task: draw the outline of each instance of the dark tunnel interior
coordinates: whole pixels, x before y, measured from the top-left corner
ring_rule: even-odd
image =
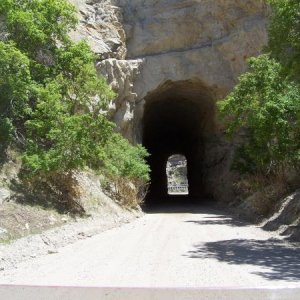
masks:
[[[166,203],[175,197],[168,195],[166,165],[169,157],[174,154],[181,154],[185,156],[187,160],[187,173],[189,188],[189,194],[185,200],[188,201],[200,201],[208,196],[205,185],[204,163],[205,157],[205,142],[207,138],[214,130],[214,103],[208,91],[199,82],[187,81],[182,82],[171,82],[167,83],[148,96],[147,95],[143,121],[143,144],[151,154],[148,160],[151,170],[151,181],[149,191],[146,200],[146,205]]]

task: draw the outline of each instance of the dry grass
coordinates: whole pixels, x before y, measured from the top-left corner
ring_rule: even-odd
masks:
[[[0,243],[6,243],[12,240],[23,237],[28,235],[40,233],[46,230],[60,226],[64,224],[73,220],[70,216],[59,214],[56,210],[52,209],[43,209],[37,206],[34,206],[19,204],[12,201],[10,202],[6,202],[0,206],[0,227],[6,230],[8,232],[0,237]]]
[[[32,179],[26,183],[26,190],[35,197],[30,197],[29,195],[25,195],[26,201],[30,201],[34,198],[36,203],[32,203],[48,208],[49,207],[53,207],[61,213],[70,213],[76,215],[84,215],[85,211],[83,207],[79,201],[81,194],[81,190],[75,174],[71,172],[67,173],[62,173],[55,172],[51,173],[46,176],[40,176],[36,178]]]
[[[270,176],[265,176],[261,174],[256,174],[254,175],[249,175],[245,176],[238,181],[234,184],[235,192],[239,201],[246,201],[251,202],[251,205],[258,215],[263,216],[267,216],[274,208],[280,199],[284,198],[292,190],[288,182],[285,174],[278,174]]]
[[[114,186],[112,195],[111,196],[120,203],[121,206],[128,208],[137,208],[143,204],[143,202],[148,190],[148,185],[143,182],[144,181],[136,180],[129,180],[125,178],[115,178],[113,184]]]

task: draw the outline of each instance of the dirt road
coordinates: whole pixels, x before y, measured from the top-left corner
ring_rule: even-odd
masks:
[[[144,217],[122,227],[105,232],[86,240],[61,248],[58,253],[45,256],[19,264],[17,269],[0,272],[0,284],[12,283],[17,284],[43,285],[127,287],[225,287],[300,286],[300,248],[286,243],[270,234],[254,226],[245,224],[211,209],[193,207],[184,211],[180,210],[171,212],[164,211],[148,214]]]

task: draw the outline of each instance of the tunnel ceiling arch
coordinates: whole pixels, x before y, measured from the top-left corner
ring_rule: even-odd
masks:
[[[203,180],[203,164],[205,152],[205,144],[207,139],[215,130],[215,109],[214,100],[209,90],[199,81],[180,81],[178,82],[167,82],[145,98],[146,101],[143,120],[143,145],[147,148],[150,153],[149,163],[151,168],[151,183],[149,197],[149,202],[165,199],[167,196],[167,188],[166,165],[168,158],[173,154],[179,153],[187,157],[188,165],[188,177],[191,197],[203,197],[205,193],[205,184]]]

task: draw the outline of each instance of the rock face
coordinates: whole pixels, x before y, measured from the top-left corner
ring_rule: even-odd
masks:
[[[271,217],[266,220],[262,223],[263,229],[271,231],[275,231],[275,230],[283,236],[286,236],[295,241],[300,241],[300,216],[299,218],[300,212],[300,190],[298,190],[279,202],[279,205],[277,205],[275,213],[273,213]]]
[[[2,188],[0,186],[0,204],[1,204],[6,201],[9,200],[10,196],[10,191],[8,189]]]
[[[246,59],[258,55],[267,41],[266,27],[269,10],[264,1],[258,0],[110,0],[95,1],[72,0],[79,8],[81,15],[81,24],[78,32],[73,34],[74,39],[85,38],[99,56],[98,71],[107,78],[109,82],[118,93],[118,98],[112,106],[112,116],[123,134],[132,141],[141,143],[145,141],[145,127],[152,128],[154,119],[147,125],[144,120],[150,110],[154,110],[152,103],[168,102],[177,97],[177,101],[185,101],[194,105],[199,111],[199,118],[203,118],[205,125],[198,123],[193,126],[200,126],[198,138],[202,143],[195,146],[199,163],[197,169],[201,168],[202,185],[206,186],[209,194],[216,198],[228,198],[231,193],[224,192],[224,187],[228,186],[229,168],[231,156],[231,147],[224,141],[218,125],[215,121],[214,103],[228,94],[236,82],[239,75],[246,70]],[[179,120],[175,120],[174,128],[180,126]],[[164,156],[173,154],[169,148]],[[177,109],[178,117],[180,109],[185,111],[185,107]],[[186,110],[186,120],[190,119]],[[167,118],[166,114],[160,118]],[[196,169],[189,172],[195,173]]]
[[[246,59],[259,53],[267,41],[266,26],[266,17],[268,13],[268,9],[264,1],[250,0],[225,0],[221,1],[207,0],[200,1],[196,0],[164,0],[160,1],[152,0],[120,0],[113,3],[121,8],[123,18],[122,22],[126,33],[127,53],[126,59],[129,64],[134,60],[139,67],[139,75],[131,79],[133,86],[133,91],[136,95],[135,103],[139,103],[148,93],[152,92],[168,81],[179,81],[197,79],[213,92],[215,100],[225,96],[235,83],[237,78],[246,68]],[[137,109],[137,114],[140,114],[140,109]],[[108,68],[107,73],[111,73]]]
[[[75,5],[79,13],[80,23],[76,31],[71,33],[71,36],[74,41],[86,40],[90,45],[93,51],[103,59],[106,59],[112,57],[119,59],[123,59],[126,55],[125,33],[123,27],[119,21],[121,12],[119,8],[115,6],[113,6],[110,0],[93,1],[81,0],[70,0],[71,3]]]

